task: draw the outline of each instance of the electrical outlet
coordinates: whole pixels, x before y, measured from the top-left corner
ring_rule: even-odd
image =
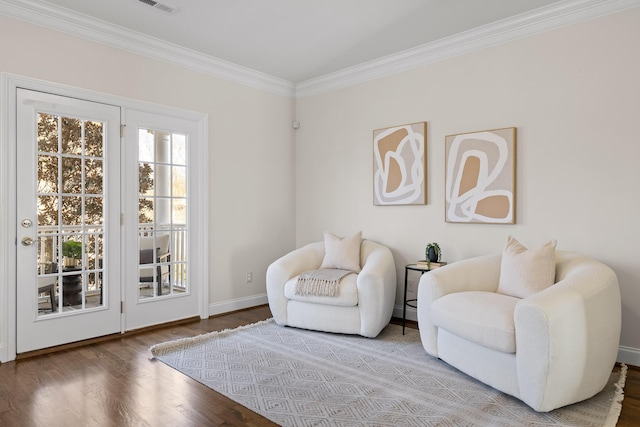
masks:
[[[247,272],[246,275],[246,283],[252,283],[253,279],[253,273],[251,272]]]
[[[407,290],[410,292],[414,292],[417,290],[417,286],[415,281],[411,279],[410,279],[408,280],[407,281]]]

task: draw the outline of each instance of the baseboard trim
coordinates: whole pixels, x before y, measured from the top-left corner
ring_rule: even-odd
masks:
[[[411,307],[407,307],[406,312],[406,320],[408,320],[417,321],[417,311],[416,309]],[[395,305],[394,307],[393,314],[392,316],[397,318],[401,320],[403,319],[403,310],[402,305]]]
[[[212,316],[231,312],[266,304],[268,303],[267,294],[262,294],[247,297],[224,301],[217,303],[210,304],[208,308],[208,316]]]
[[[640,368],[640,349],[631,347],[624,346],[620,346],[618,353],[617,361],[628,365],[632,365]]]

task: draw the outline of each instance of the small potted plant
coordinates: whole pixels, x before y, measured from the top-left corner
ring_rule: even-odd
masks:
[[[425,250],[425,260],[426,258],[428,268],[430,268],[430,262],[439,262],[441,259],[441,250],[439,244],[435,242],[427,243]]]
[[[78,242],[73,240],[67,240],[62,243],[62,253],[64,257],[64,267],[76,267],[78,263],[78,260],[82,258],[82,242]]]

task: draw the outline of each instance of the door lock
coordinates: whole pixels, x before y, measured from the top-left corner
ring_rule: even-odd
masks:
[[[21,242],[25,246],[29,246],[33,245],[34,241],[32,238],[28,237],[24,237]]]
[[[23,219],[21,223],[21,225],[25,228],[30,228],[32,225],[32,221],[28,219]]]

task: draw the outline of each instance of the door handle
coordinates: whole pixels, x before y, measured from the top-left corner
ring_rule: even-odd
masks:
[[[21,242],[23,246],[29,246],[33,245],[34,241],[32,238],[28,237],[24,237]]]

